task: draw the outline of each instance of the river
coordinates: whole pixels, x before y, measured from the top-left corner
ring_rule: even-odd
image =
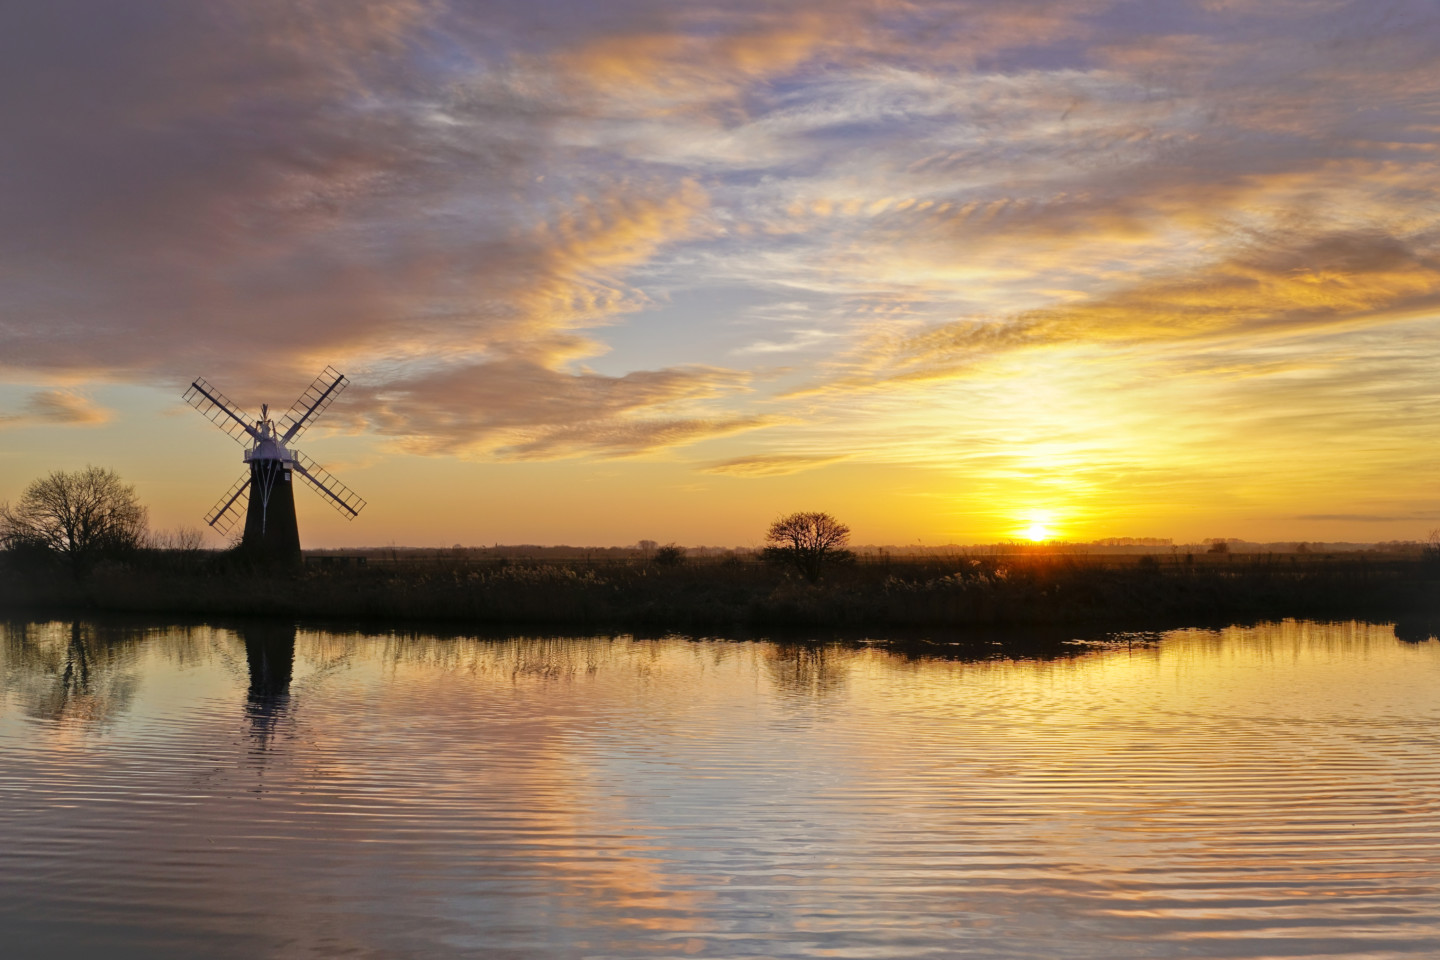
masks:
[[[1052,658],[915,658],[860,644],[804,645],[675,637],[482,637],[333,632],[271,624],[215,626],[57,622],[0,624],[0,952],[12,957],[491,958],[843,957],[1124,958],[1434,957],[1440,954],[1440,642],[1402,642],[1388,624],[1291,622],[1167,633],[1131,643],[1080,644]]]

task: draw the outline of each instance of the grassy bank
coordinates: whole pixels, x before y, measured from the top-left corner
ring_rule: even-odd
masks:
[[[647,629],[816,628],[945,628],[1021,624],[1166,625],[1277,618],[1423,620],[1440,613],[1440,565],[1392,555],[1263,555],[1226,557],[968,556],[865,563],[831,569],[815,584],[773,565],[729,560],[663,566],[638,560],[603,562],[549,562],[440,557],[403,566],[318,564],[273,571],[244,565],[230,557],[157,551],[97,568],[79,582],[59,568],[8,561],[0,582],[0,608],[8,612],[77,611],[195,616],[271,616],[352,621],[444,621],[474,624]]]

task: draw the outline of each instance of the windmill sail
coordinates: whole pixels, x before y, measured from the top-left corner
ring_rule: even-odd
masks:
[[[297,450],[292,450],[296,472],[305,478],[327,502],[348,519],[354,519],[366,505],[366,501],[335,478],[306,455]]]
[[[194,407],[226,433],[242,445],[260,438],[252,425],[255,421],[202,378],[197,378],[183,396],[184,400]]]
[[[308,427],[333,401],[349,383],[348,378],[328,365],[325,370],[306,390],[279,422],[280,442],[286,444],[301,435]]]
[[[251,478],[247,471],[226,493],[205,516],[205,522],[220,533],[226,535],[243,514],[239,506],[242,496],[250,486]]]

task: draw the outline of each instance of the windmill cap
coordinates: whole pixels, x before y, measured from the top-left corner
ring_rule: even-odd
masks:
[[[270,460],[278,460],[293,465],[294,458],[280,441],[273,436],[265,436],[246,452],[244,458],[246,462]]]

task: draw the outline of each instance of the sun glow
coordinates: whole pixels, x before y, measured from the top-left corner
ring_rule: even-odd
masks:
[[[1056,538],[1057,534],[1053,526],[1054,520],[1053,514],[1048,511],[1036,511],[1029,513],[1022,522],[1026,525],[1018,532],[1022,538],[1036,543],[1046,542]]]

